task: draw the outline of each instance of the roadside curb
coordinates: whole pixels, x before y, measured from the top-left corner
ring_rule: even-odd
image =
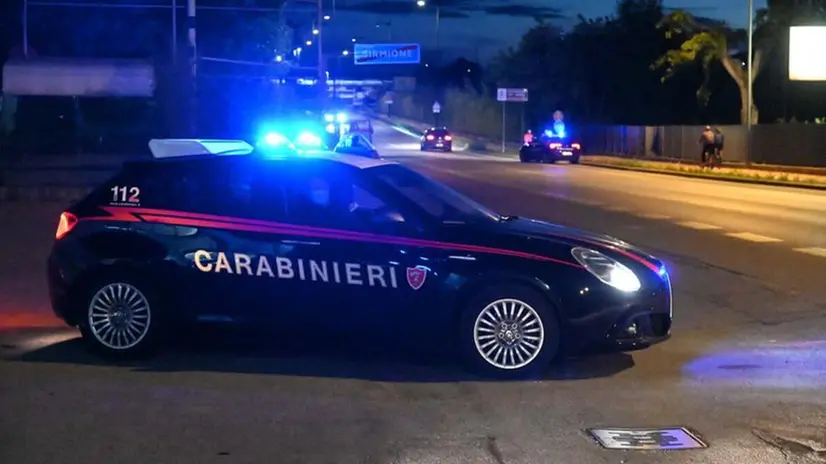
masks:
[[[787,182],[766,180],[729,178],[720,176],[706,176],[687,173],[663,170],[629,167],[588,162],[584,157],[580,163],[585,166],[626,171],[642,172],[688,178],[746,184],[806,189],[809,190],[826,191],[826,185],[808,184],[803,184]]]
[[[0,203],[11,202],[53,202],[70,203],[84,197],[92,189],[89,187],[67,186],[0,186]]]

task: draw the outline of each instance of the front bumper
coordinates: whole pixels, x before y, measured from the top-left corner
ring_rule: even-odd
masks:
[[[594,300],[576,302],[576,297],[571,299],[572,305],[566,313],[579,315],[566,320],[565,350],[570,354],[596,351],[603,352],[630,351],[644,349],[667,340],[671,337],[673,318],[671,285],[667,275],[653,287],[649,287],[638,296],[628,299],[603,296]]]

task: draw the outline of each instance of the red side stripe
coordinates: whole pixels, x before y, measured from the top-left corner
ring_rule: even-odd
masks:
[[[342,240],[400,245],[501,255],[556,263],[582,269],[578,264],[540,255],[510,250],[481,246],[388,236],[360,232],[304,226],[266,221],[240,218],[145,208],[117,207],[103,207],[104,210],[110,213],[112,217],[83,218],[86,219],[134,222],[142,219],[148,222],[180,226],[203,227],[252,232],[289,234],[307,237],[337,239]]]

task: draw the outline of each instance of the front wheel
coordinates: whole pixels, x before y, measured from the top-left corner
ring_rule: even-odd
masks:
[[[485,377],[503,379],[527,378],[542,372],[559,353],[560,341],[559,324],[552,306],[538,293],[526,287],[509,285],[493,288],[474,298],[463,313],[460,325],[460,341],[466,362],[472,370]]]
[[[84,340],[93,352],[103,357],[111,359],[131,359],[150,355],[161,346],[165,324],[159,307],[161,302],[152,285],[147,281],[129,276],[120,276],[112,275],[91,285],[84,301],[82,322],[79,327]]]

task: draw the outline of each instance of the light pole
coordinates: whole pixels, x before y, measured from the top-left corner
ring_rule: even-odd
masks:
[[[748,0],[748,41],[747,78],[747,116],[746,120],[747,126],[747,149],[745,159],[746,166],[749,166],[751,162],[752,142],[752,135],[753,113],[752,109],[753,103],[753,30],[753,0]]]
[[[437,4],[436,8],[435,27],[435,50],[437,54],[437,59],[439,52],[439,44],[440,22],[440,8]],[[424,0],[417,0],[417,6],[423,8],[427,6],[427,2]]]

